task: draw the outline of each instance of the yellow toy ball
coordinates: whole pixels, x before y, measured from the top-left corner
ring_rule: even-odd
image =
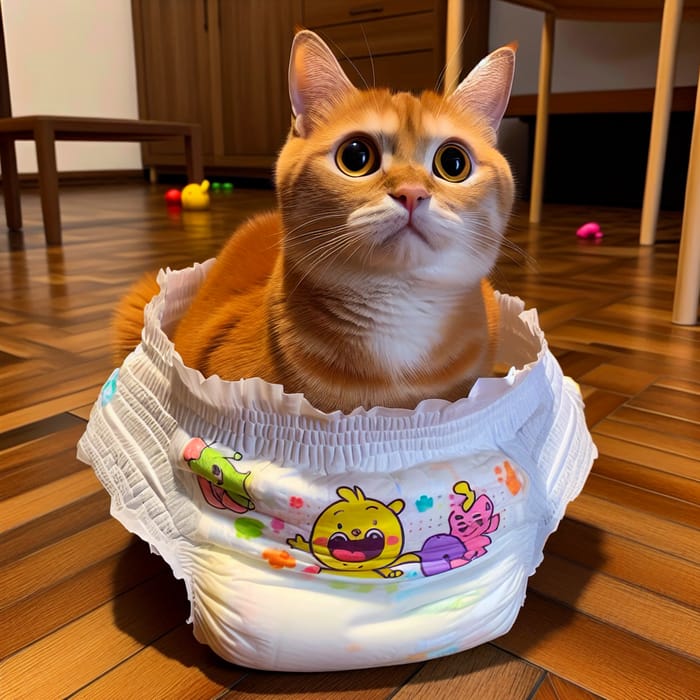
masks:
[[[208,192],[210,184],[208,180],[203,180],[201,184],[189,184],[182,190],[181,197],[181,204],[183,209],[192,210],[204,210],[209,208],[210,202],[210,198]]]

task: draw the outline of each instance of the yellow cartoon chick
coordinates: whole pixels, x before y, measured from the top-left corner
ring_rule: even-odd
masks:
[[[341,487],[336,490],[340,500],[333,503],[320,514],[313,527],[309,542],[300,535],[288,540],[289,547],[311,553],[323,566],[325,571],[342,575],[396,577],[401,576],[404,572],[391,568],[401,564],[420,561],[416,554],[400,555],[404,542],[403,530],[398,515],[404,508],[404,502],[398,498],[387,505],[379,501],[366,498],[360,487]]]
[[[204,210],[209,208],[210,202],[210,198],[208,192],[210,184],[206,179],[200,184],[192,183],[183,188],[181,195],[181,204],[183,209],[190,210]]]

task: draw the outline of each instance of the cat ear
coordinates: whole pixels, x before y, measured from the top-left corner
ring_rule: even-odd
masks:
[[[356,89],[345,74],[330,49],[316,33],[306,30],[297,32],[292,45],[289,70],[289,90],[296,134],[305,138],[323,118],[331,108]]]
[[[513,43],[494,51],[479,62],[449,97],[448,101],[460,109],[484,118],[495,132],[498,128],[508,103],[513,81],[517,43]]]

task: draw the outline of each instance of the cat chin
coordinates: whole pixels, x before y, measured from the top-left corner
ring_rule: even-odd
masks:
[[[437,252],[443,247],[432,233],[424,231],[412,224],[408,224],[395,231],[387,233],[383,231],[376,236],[381,239],[376,247],[380,249],[385,249],[392,255],[406,255],[411,258],[415,257],[420,258],[429,257]]]
[[[410,275],[420,270],[441,266],[445,254],[434,248],[423,236],[414,231],[402,230],[384,236],[378,241],[370,238],[364,251],[358,249],[358,259],[365,270],[381,275],[387,274],[392,275],[400,274]]]
[[[439,252],[425,253],[426,246],[423,251],[407,250],[408,246],[393,251],[388,248],[382,251],[374,250],[372,254],[372,260],[365,259],[364,272],[373,278],[400,279],[409,284],[428,285],[432,288],[448,291],[467,290],[479,285],[482,278],[488,276],[495,262],[488,256],[473,255],[463,249],[452,247]]]
[[[369,243],[367,252],[361,258],[365,264],[378,270],[394,274],[401,273],[427,281],[443,281],[450,286],[462,286],[465,282],[469,285],[477,283],[480,278],[489,274],[496,261],[498,246],[482,248],[454,226],[425,227],[418,225],[407,225],[387,234],[386,230],[376,234],[375,242]]]
[[[440,228],[428,225],[414,217],[412,221],[406,216],[399,215],[395,212],[389,212],[387,216],[368,222],[355,222],[357,232],[361,234],[363,245],[366,249],[362,254],[364,260],[369,264],[379,264],[382,268],[403,269],[410,269],[435,263],[453,243],[448,235]]]

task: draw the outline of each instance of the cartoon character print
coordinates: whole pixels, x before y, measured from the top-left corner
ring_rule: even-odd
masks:
[[[459,538],[450,534],[436,534],[427,539],[418,553],[422,573],[426,576],[431,576],[445,572],[468,563],[466,556],[466,548]]]
[[[434,535],[427,539],[418,553],[420,560],[422,573],[426,576],[436,575],[460,567],[485,554],[492,540],[488,535],[498,528],[500,521],[500,516],[494,512],[493,502],[484,493],[477,498],[467,481],[462,481],[455,484],[453,488],[454,496],[451,496],[451,511],[448,521],[450,532]]]
[[[493,533],[498,527],[500,523],[500,516],[494,512],[493,502],[487,495],[481,494],[466,511],[454,508],[449,520],[451,528],[450,532],[461,540],[467,549],[469,562],[475,558],[482,556],[486,553],[486,548],[492,541],[488,534]]]
[[[246,482],[250,476],[250,472],[239,472],[233,462],[242,460],[242,455],[236,452],[227,457],[217,450],[210,446],[201,438],[192,438],[184,447],[182,454],[184,460],[192,471],[197,474],[199,486],[204,497],[211,506],[218,509],[227,509],[239,514],[247,512],[254,509],[254,505],[246,488]]]
[[[300,534],[287,541],[291,548],[311,553],[322,566],[320,571],[349,576],[375,576],[390,578],[401,576],[403,571],[393,568],[402,564],[420,561],[415,553],[401,554],[404,542],[403,528],[398,517],[406,504],[398,498],[387,505],[377,500],[367,498],[359,487],[339,487],[336,492],[340,499],[328,506],[317,518],[308,541]]]
[[[102,388],[100,394],[100,402],[102,407],[104,407],[111,402],[116,394],[118,387],[117,383],[119,375],[119,369],[117,368],[112,372]]]

